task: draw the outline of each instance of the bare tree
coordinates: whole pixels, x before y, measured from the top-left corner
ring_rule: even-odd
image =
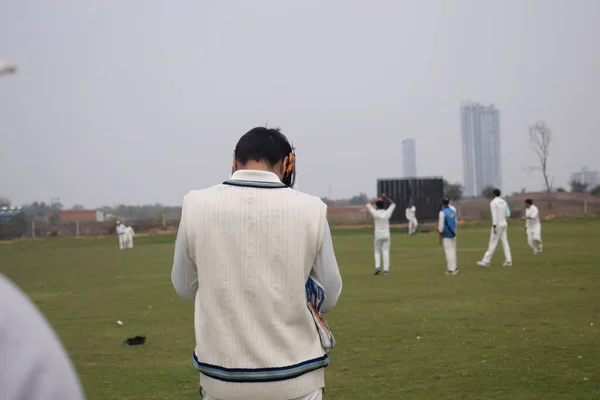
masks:
[[[551,193],[553,181],[551,181],[548,175],[548,161],[550,144],[552,140],[552,132],[543,121],[537,121],[534,125],[529,128],[529,145],[538,158],[539,166],[531,167],[532,170],[537,170],[541,171],[544,180],[546,191],[548,194],[548,208],[552,209]]]
[[[2,77],[2,75],[15,73],[17,70],[17,66],[13,64],[6,61],[0,60],[0,77]]]

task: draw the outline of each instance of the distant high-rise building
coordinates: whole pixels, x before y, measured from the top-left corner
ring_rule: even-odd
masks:
[[[572,181],[576,181],[587,185],[587,189],[589,190],[594,188],[600,184],[599,177],[599,171],[590,171],[587,167],[583,167],[581,171],[579,172],[572,173],[571,178]]]
[[[413,178],[417,176],[416,171],[416,148],[414,139],[406,139],[402,141],[403,172],[405,178]]]
[[[461,120],[462,142],[464,184],[466,196],[479,196],[485,187],[492,186],[500,189],[502,182],[501,169],[501,155],[500,140],[499,111],[492,105],[487,106],[477,103],[464,102],[461,106]]]

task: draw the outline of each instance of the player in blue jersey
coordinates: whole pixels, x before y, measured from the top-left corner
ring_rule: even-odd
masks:
[[[449,198],[444,198],[442,201],[442,209],[439,214],[439,221],[438,228],[440,245],[442,245],[445,252],[447,267],[446,275],[455,275],[458,273],[457,258],[456,233],[457,225],[457,215],[455,207],[451,206]]]

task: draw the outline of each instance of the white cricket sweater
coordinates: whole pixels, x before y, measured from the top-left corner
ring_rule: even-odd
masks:
[[[368,211],[372,216],[374,220],[374,232],[375,238],[379,239],[383,239],[390,238],[390,226],[389,221],[395,209],[396,205],[395,203],[390,204],[390,206],[386,209],[376,209],[372,204],[368,203],[366,206]]]
[[[410,221],[414,219],[416,219],[416,207],[412,206],[414,207],[410,207],[406,208],[405,212],[405,216],[408,221]]]
[[[532,229],[536,229],[541,227],[539,212],[539,210],[536,205],[531,205],[528,209],[527,207],[525,212],[526,222],[526,228],[532,230]]]
[[[330,362],[322,347],[317,329],[307,306],[305,285],[322,245],[326,220],[326,205],[318,198],[287,188],[271,173],[259,171],[237,171],[228,182],[204,190],[194,191],[185,196],[179,233],[186,238],[189,260],[186,264],[191,277],[197,272],[197,283],[193,278],[182,286],[197,287],[195,299],[195,321],[196,347],[193,360],[200,373],[200,385],[212,396],[225,400],[248,399],[277,400],[297,398],[324,387],[324,368]],[[340,277],[338,293],[329,293],[336,301],[341,289]],[[339,274],[334,257],[335,271]],[[244,182],[235,178],[244,177]]]
[[[510,211],[508,205],[506,201],[500,197],[495,197],[490,203],[490,207],[492,218],[492,225],[494,226],[507,227],[507,220],[510,216]]]
[[[83,400],[85,397],[74,367],[58,337],[45,318],[30,299],[15,285],[0,273],[0,400]]]

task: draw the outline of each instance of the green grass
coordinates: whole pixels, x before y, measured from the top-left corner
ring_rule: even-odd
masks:
[[[446,277],[443,253],[433,233],[411,237],[398,233],[393,236],[391,275],[373,276],[372,236],[369,230],[334,231],[335,246],[345,286],[337,308],[327,317],[338,341],[326,374],[326,399],[570,399],[600,399],[600,220],[580,220],[546,222],[543,227],[544,253],[538,257],[531,254],[520,222],[512,222],[509,232],[515,266],[502,268],[503,255],[500,246],[489,270],[475,266],[487,246],[488,230],[476,227],[459,231],[459,276]],[[169,281],[174,237],[156,236],[137,239],[134,250],[119,252],[115,238],[80,240],[59,238],[0,245],[0,271],[19,284],[40,307],[62,339],[77,368],[89,399],[197,399],[197,375],[190,361],[193,339],[193,303],[178,299]],[[148,335],[145,346],[124,347],[120,344],[127,336]],[[124,327],[117,327],[115,320],[124,320]]]

